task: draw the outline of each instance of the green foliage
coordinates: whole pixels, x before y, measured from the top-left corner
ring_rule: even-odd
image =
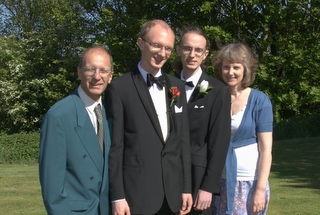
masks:
[[[254,87],[264,91],[270,98],[274,106],[275,121],[279,122],[294,116],[320,112],[320,18],[320,2],[312,0],[293,1],[229,0],[231,1],[220,0],[212,1],[200,0],[167,1],[163,0],[133,1],[114,0],[110,1],[70,1],[66,0],[50,1],[35,0],[31,1],[0,0],[0,10],[3,14],[0,25],[0,90],[0,132],[13,133],[24,131],[38,131],[42,117],[53,103],[70,93],[78,84],[76,68],[79,53],[85,48],[95,43],[104,45],[110,49],[114,59],[115,77],[122,75],[134,67],[140,59],[140,52],[136,44],[140,29],[144,22],[151,19],[167,20],[179,37],[180,28],[190,25],[201,26],[207,34],[211,45],[207,72],[213,76],[212,58],[215,51],[228,42],[243,41],[253,48],[260,62],[260,67]],[[162,69],[173,74],[171,65],[177,55],[175,52]]]
[[[17,164],[21,163],[28,164],[35,164],[38,162],[39,148],[39,133],[20,133],[18,134],[11,134],[13,135],[1,134],[0,137],[0,164]]]

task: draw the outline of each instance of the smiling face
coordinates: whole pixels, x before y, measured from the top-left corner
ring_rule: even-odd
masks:
[[[77,70],[78,76],[81,82],[80,84],[85,93],[91,98],[96,101],[98,101],[102,93],[103,93],[107,86],[111,81],[113,72],[104,74],[99,72],[101,70],[112,70],[112,67],[110,57],[105,51],[101,49],[93,48],[86,53],[83,59],[83,67],[81,68],[78,67]],[[84,68],[95,68],[95,72],[92,74],[88,74],[89,72]]]
[[[141,67],[151,74],[155,75],[158,71],[164,64],[168,60],[171,55],[169,49],[173,49],[174,45],[174,34],[170,28],[161,24],[157,24],[152,27],[148,33],[142,38],[138,38],[137,42],[139,47],[141,51]]]
[[[244,75],[244,68],[242,64],[240,63],[234,63],[225,59],[223,59],[222,64],[222,78],[225,83],[231,88],[241,88],[242,82]]]
[[[200,66],[207,56],[209,51],[206,48],[206,41],[205,37],[194,32],[187,32],[189,33],[185,33],[181,40],[180,44],[177,48],[177,52],[181,59],[182,64],[184,72],[190,75],[197,71]]]

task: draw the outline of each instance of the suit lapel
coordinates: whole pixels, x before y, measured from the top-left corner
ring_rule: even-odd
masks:
[[[73,98],[77,114],[77,119],[78,125],[74,128],[77,133],[83,145],[87,151],[89,155],[95,164],[97,168],[101,174],[103,173],[104,159],[101,152],[100,146],[98,142],[98,139],[96,135],[89,117],[79,96],[76,94]]]
[[[170,134],[172,130],[174,124],[173,119],[173,111],[174,103],[171,108],[170,105],[171,102],[172,96],[170,92],[170,89],[172,86],[171,82],[166,73],[161,74],[164,75],[166,82],[165,91],[166,99],[167,113],[168,121],[167,119],[168,125],[168,132],[167,139],[169,139]]]
[[[109,151],[111,144],[111,136],[110,132],[112,127],[112,118],[106,119],[106,114],[105,107],[103,104],[103,109],[102,114],[103,112],[104,130],[104,144],[105,154],[104,163],[103,178],[108,178],[108,157]],[[105,187],[109,185],[109,181],[107,180],[103,180],[101,190],[105,190]]]
[[[207,75],[203,70],[202,73],[198,82],[196,85],[194,90],[190,98],[188,103],[191,103],[195,101],[201,97],[198,97],[199,92],[199,88],[198,86],[202,81],[207,79]]]
[[[162,141],[164,142],[163,138],[159,121],[157,117],[156,111],[153,104],[152,99],[149,92],[146,84],[138,68],[136,67],[132,72],[132,78],[141,102],[145,109],[155,129],[157,134]]]

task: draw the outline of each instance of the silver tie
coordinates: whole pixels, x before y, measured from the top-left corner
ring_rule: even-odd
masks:
[[[104,138],[103,125],[103,121],[101,106],[99,103],[94,109],[94,113],[96,114],[97,122],[97,135],[98,139],[102,152],[103,152],[104,148],[103,150],[104,144],[103,145]]]

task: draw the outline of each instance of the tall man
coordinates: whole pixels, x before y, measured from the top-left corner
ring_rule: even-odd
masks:
[[[174,46],[174,33],[167,23],[161,20],[153,20],[143,24],[137,43],[141,51],[141,59],[137,66],[130,72],[113,80],[106,92],[106,100],[108,115],[113,118],[113,138],[109,157],[110,191],[114,215],[123,214],[150,214],[168,215],[178,213],[188,213],[192,207],[191,184],[191,169],[189,132],[186,101],[183,82],[176,78],[163,72],[161,68],[170,56]]]
[[[45,207],[49,215],[71,215],[76,213],[80,213],[84,215],[105,215],[109,214],[109,202],[108,163],[108,154],[111,143],[111,121],[106,119],[104,107],[101,101],[101,95],[105,90],[112,78],[113,70],[113,61],[109,52],[104,48],[100,46],[93,46],[86,50],[80,59],[77,70],[78,76],[80,80],[80,86],[70,95],[54,104],[45,115],[41,128],[39,166],[40,180],[42,191],[42,195]]]
[[[218,184],[224,165],[230,137],[230,93],[227,87],[221,82],[210,76],[202,70],[201,66],[209,53],[208,49],[209,45],[207,37],[202,30],[197,27],[191,27],[183,32],[181,38],[180,43],[177,47],[177,52],[181,59],[183,69],[179,71],[181,80],[185,81],[185,88],[188,104],[189,124],[190,130],[192,162],[192,169],[193,209],[191,214],[212,214],[210,207],[212,199],[212,194],[220,192]]]

